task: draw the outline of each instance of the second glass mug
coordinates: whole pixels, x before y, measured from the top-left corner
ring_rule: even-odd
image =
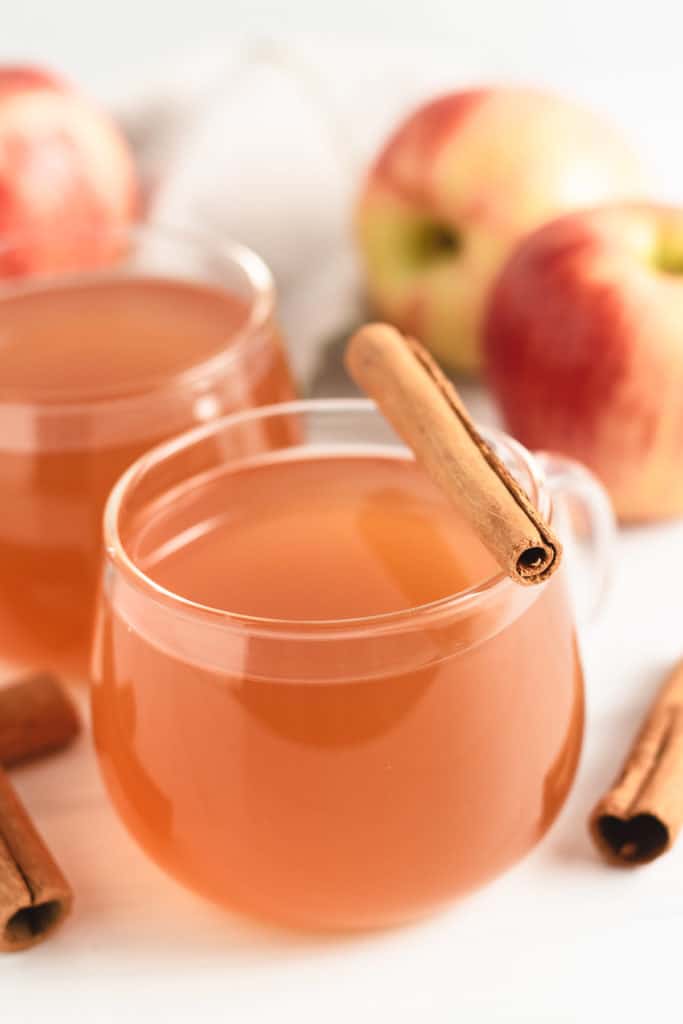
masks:
[[[303,401],[231,416],[161,446],[125,472],[109,499],[105,515],[106,552],[93,663],[92,707],[95,742],[108,789],[125,823],[151,857],[183,883],[228,907],[296,927],[337,930],[387,926],[417,917],[485,882],[522,857],[542,836],[560,810],[574,777],[583,734],[583,684],[564,565],[545,585],[524,588],[499,574],[432,604],[365,618],[306,621],[256,617],[198,603],[148,577],[138,557],[143,532],[170,555],[184,539],[199,536],[213,520],[190,501],[193,486],[267,461],[378,453],[411,460],[372,403],[357,400]],[[579,502],[601,560],[611,539],[612,522],[607,499],[591,475],[573,463],[550,456],[535,458],[505,435],[490,431],[488,437],[544,515],[557,525],[562,493]],[[146,528],[160,510],[165,526]]]
[[[47,313],[38,327],[46,336],[54,328],[49,315],[54,295],[66,296],[78,314],[80,290],[94,286],[109,304],[104,319],[116,324],[131,295],[126,289],[132,284],[158,289],[141,300],[150,324],[155,307],[170,321],[188,300],[187,324],[197,309],[196,348],[202,345],[202,318],[206,315],[218,337],[216,347],[191,357],[179,365],[178,354],[168,351],[168,364],[123,380],[114,380],[114,361],[99,374],[97,388],[84,378],[83,359],[75,356],[63,375],[65,386],[56,387],[47,368],[34,373],[41,387],[16,391],[0,379],[0,656],[10,663],[53,668],[78,677],[86,676],[101,552],[101,520],[106,497],[123,470],[150,447],[193,426],[232,411],[294,398],[294,392],[274,318],[274,291],[269,271],[255,254],[241,245],[188,238],[154,226],[123,232],[115,245],[121,257],[115,264],[89,270],[4,282],[0,291],[0,328],[14,329],[18,300],[23,311],[29,296],[34,325],[44,302]],[[54,357],[68,361],[73,337],[54,337]],[[121,347],[135,345],[135,323],[129,314],[128,337],[121,329]],[[225,337],[220,340],[221,302],[225,302]],[[97,325],[92,338],[93,351],[97,351]],[[138,338],[139,354],[148,339]],[[85,332],[81,322],[73,330]]]

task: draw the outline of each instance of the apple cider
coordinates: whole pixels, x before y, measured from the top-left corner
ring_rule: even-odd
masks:
[[[294,447],[176,473],[170,463],[190,457],[191,448],[159,462],[158,488],[141,475],[121,492],[117,526],[127,569],[109,563],[104,578],[96,645],[93,714],[96,745],[115,806],[143,847],[160,865],[188,886],[233,908],[297,926],[333,928],[375,927],[416,917],[485,881],[526,853],[554,820],[571,784],[581,744],[583,723],[582,681],[563,569],[542,587],[522,588],[502,578],[477,537],[409,457],[378,447]]]
[[[249,301],[228,289],[165,277],[101,274],[86,277],[12,285],[0,293],[0,658],[85,673],[101,551],[101,518],[106,496],[120,473],[146,449],[173,434],[228,410],[291,398],[292,388],[280,342],[272,323],[265,323],[256,338],[249,335],[251,311]]]

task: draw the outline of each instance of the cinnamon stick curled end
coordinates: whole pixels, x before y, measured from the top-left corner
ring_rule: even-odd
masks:
[[[597,804],[589,818],[589,830],[597,849],[609,863],[627,867],[649,863],[672,847],[683,824],[683,660],[673,670],[659,694],[614,786]]]
[[[525,547],[518,557],[516,563],[516,571],[521,579],[536,582],[546,578],[554,565],[557,554],[557,547],[548,545]]]
[[[561,544],[511,473],[478,431],[453,385],[422,346],[387,324],[367,324],[349,340],[345,357],[347,370],[358,386],[374,399],[380,410],[413,452],[429,476],[471,524],[502,569],[516,582],[527,585],[545,581],[560,565],[562,551]]]
[[[622,866],[634,866],[647,863],[657,858],[671,847],[671,835],[667,826],[656,815],[644,813],[626,817],[619,814],[610,814],[605,810],[598,813],[592,826],[595,842],[607,860]]]
[[[37,903],[22,900],[17,910],[4,922],[4,926],[0,939],[0,952],[17,952],[33,946],[44,939],[59,925],[70,909],[70,901],[68,905],[60,895],[52,899],[45,899]]]

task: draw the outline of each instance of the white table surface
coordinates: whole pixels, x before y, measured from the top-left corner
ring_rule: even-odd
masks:
[[[605,867],[596,856],[586,834],[586,814],[614,775],[663,673],[683,649],[683,524],[625,531],[620,537],[615,585],[599,626],[583,635],[588,695],[588,726],[579,775],[567,805],[548,837],[526,861],[479,893],[434,918],[402,930],[346,939],[296,937],[231,917],[187,893],[146,860],[118,822],[103,793],[87,732],[69,752],[13,773],[13,779],[76,890],[75,911],[62,930],[41,948],[0,959],[0,1023],[27,1024],[49,1019],[60,1024],[154,1021],[175,1022],[226,1020],[238,1024],[366,1022],[570,1022],[679,1020],[683,924],[683,844],[648,868],[625,872]],[[621,4],[578,1],[570,9],[529,0],[495,7],[426,0],[411,16],[391,2],[373,6],[351,0],[331,20],[362,33],[365,21],[376,41],[393,29],[408,45],[414,36],[441,46],[440,61],[452,46],[452,75],[447,68],[436,76],[442,82],[491,77],[524,78],[570,91],[618,118],[646,150],[667,196],[681,196],[680,43],[676,5],[655,2],[633,11]],[[146,54],[167,54],[170,66],[186,40],[225,38],[261,5],[235,0],[196,6],[192,32],[180,4],[123,0],[114,6],[74,0],[46,6],[42,0],[26,0],[3,11],[3,48],[14,58],[25,55],[63,65],[97,87],[121,77],[120,53],[127,52],[131,81],[118,91],[130,95],[134,70]],[[272,4],[278,27],[301,28],[312,16],[321,30],[323,4],[293,0],[286,5]]]

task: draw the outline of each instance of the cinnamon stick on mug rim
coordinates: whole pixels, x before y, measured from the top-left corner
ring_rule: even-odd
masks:
[[[589,818],[589,830],[597,848],[609,863],[622,866],[636,866],[650,862],[671,848],[683,824],[683,659],[671,671],[656,698],[614,785],[599,801]]]
[[[468,520],[504,572],[518,583],[526,585],[543,582],[559,567],[562,553],[561,544],[547,523],[541,517],[520,485],[477,430],[453,384],[447,379],[423,346],[387,324],[377,323],[361,327],[349,341],[345,356],[346,369],[360,388],[373,398],[381,411],[411,449],[429,476]]]

